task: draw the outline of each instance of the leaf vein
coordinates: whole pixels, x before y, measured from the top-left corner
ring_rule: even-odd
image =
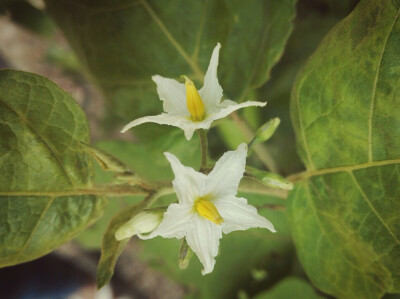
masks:
[[[369,162],[373,161],[372,144],[372,119],[374,110],[376,95],[376,91],[377,87],[378,79],[380,72],[381,63],[385,52],[387,43],[389,38],[398,19],[400,12],[400,10],[399,10],[389,31],[385,39],[380,56],[378,63],[376,74],[374,80],[372,92],[372,96],[368,121],[368,160]]]
[[[205,75],[199,66],[186,52],[180,44],[172,35],[165,25],[156,13],[152,8],[147,2],[146,0],[140,0],[141,3],[150,16],[160,29],[165,35],[168,41],[174,46],[177,51],[182,57],[189,65],[197,76],[202,77]]]
[[[21,115],[14,109],[10,106],[1,98],[0,97],[0,102],[1,102],[11,111],[17,116],[18,116],[21,121],[24,122],[31,131],[35,135],[39,138],[55,159],[55,160],[59,166],[59,167],[63,174],[67,179],[73,187],[76,187],[73,181],[69,176],[60,159],[56,153],[56,152],[46,141],[43,137],[38,134],[38,133],[27,119]]]
[[[387,224],[382,218],[380,214],[378,212],[374,207],[368,197],[363,190],[359,184],[356,178],[352,172],[349,172],[350,175],[356,186],[363,198],[370,208],[375,215],[387,230],[392,237],[395,241],[396,243],[400,245],[400,241],[393,232]]]

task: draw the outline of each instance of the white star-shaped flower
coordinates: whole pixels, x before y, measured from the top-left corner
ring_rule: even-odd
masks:
[[[196,129],[209,129],[213,121],[225,117],[234,111],[244,107],[253,106],[265,106],[267,103],[251,101],[238,104],[232,101],[228,100],[221,101],[223,95],[223,91],[217,79],[217,71],[219,56],[219,52],[221,45],[218,43],[214,49],[212,55],[208,69],[204,79],[204,86],[198,91],[192,81],[185,77],[186,81],[184,85],[173,79],[166,78],[156,75],[152,77],[157,86],[157,90],[160,98],[163,102],[164,113],[154,116],[148,116],[137,119],[127,124],[121,131],[122,133],[135,126],[149,122],[174,126],[181,128],[184,132],[187,140],[190,140],[193,134]]]
[[[147,236],[139,235],[143,240],[159,236],[166,238],[185,238],[188,244],[204,266],[203,275],[212,272],[215,262],[215,258],[218,253],[219,243],[222,233],[226,234],[238,230],[246,230],[252,227],[266,228],[275,233],[274,225],[266,219],[258,214],[256,208],[248,204],[246,199],[236,197],[238,186],[244,172],[247,152],[247,145],[241,144],[236,151],[226,152],[219,160],[212,171],[207,175],[196,171],[192,168],[182,165],[176,157],[169,153],[164,153],[171,164],[175,177],[173,184],[179,203],[170,205],[165,213],[162,221],[158,227]]]

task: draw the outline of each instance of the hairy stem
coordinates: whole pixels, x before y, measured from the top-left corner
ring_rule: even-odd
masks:
[[[206,169],[207,167],[207,157],[208,153],[207,150],[208,148],[207,131],[203,129],[199,129],[198,131],[197,129],[198,136],[199,134],[201,149],[201,157],[202,155],[200,171],[202,171]]]

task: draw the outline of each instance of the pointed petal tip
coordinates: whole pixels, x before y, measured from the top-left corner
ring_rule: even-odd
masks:
[[[127,125],[125,126],[124,126],[120,132],[121,133],[126,133],[131,127]]]
[[[189,139],[190,141],[194,133],[194,130],[190,129],[186,129],[185,131],[184,129],[184,135],[187,141],[188,140],[189,142]]]
[[[267,223],[265,226],[265,228],[269,230],[273,233],[276,233],[277,232],[273,224],[267,220],[266,219]]]
[[[151,77],[153,81],[157,83],[156,81],[160,78],[163,78],[159,75],[154,75]]]
[[[169,161],[171,160],[169,159],[174,159],[175,158],[176,160],[176,156],[175,156],[169,152],[165,152],[163,153]]]

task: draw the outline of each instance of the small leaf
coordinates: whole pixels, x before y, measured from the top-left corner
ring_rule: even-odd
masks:
[[[393,293],[400,292],[400,200],[400,117],[400,101],[399,94],[400,62],[398,51],[400,36],[400,3],[396,0],[381,1],[367,0],[360,2],[353,12],[327,35],[297,78],[292,95],[292,117],[298,141],[298,151],[307,169],[289,196],[288,214],[300,260],[313,283],[322,290],[340,298],[381,298],[385,292]]]
[[[84,113],[70,96],[46,78],[25,72],[9,70],[0,70],[0,128],[1,136],[0,143],[0,267],[21,263],[42,256],[71,239],[101,215],[104,203],[102,198],[80,192],[79,189],[90,189],[92,182],[92,167],[91,158],[80,148],[80,142],[89,142],[89,129]]]
[[[102,168],[103,170],[115,172],[121,174],[129,174],[133,175],[133,173],[130,168],[118,159],[113,156],[110,154],[102,150],[92,146],[87,145],[82,143],[82,145],[87,151],[89,153],[94,157]]]

